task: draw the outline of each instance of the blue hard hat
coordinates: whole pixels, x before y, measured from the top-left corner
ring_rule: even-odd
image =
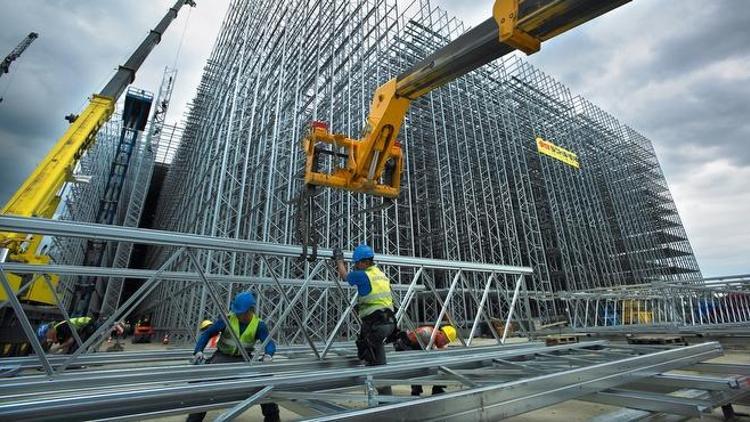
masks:
[[[243,314],[247,312],[252,308],[256,307],[256,300],[253,294],[249,292],[242,292],[237,295],[234,300],[231,307],[231,311],[236,315]]]
[[[357,246],[354,251],[352,257],[352,261],[355,263],[365,259],[374,259],[374,253],[372,248],[365,244],[360,244],[362,245]]]
[[[42,342],[46,341],[47,332],[48,332],[50,325],[49,323],[44,323],[38,327],[36,334],[39,341]]]

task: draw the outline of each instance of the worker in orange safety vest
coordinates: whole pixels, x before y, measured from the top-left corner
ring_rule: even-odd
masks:
[[[395,336],[394,347],[396,351],[415,350],[422,350],[422,345],[428,345],[433,333],[434,327],[430,325],[419,326],[416,330],[401,331]],[[435,335],[434,346],[439,349],[444,349],[451,343],[457,339],[457,333],[455,328],[450,325],[445,325],[440,328]],[[424,388],[420,385],[411,385],[411,396],[420,396]],[[432,395],[441,394],[445,392],[445,386],[439,385],[433,385],[432,390]]]

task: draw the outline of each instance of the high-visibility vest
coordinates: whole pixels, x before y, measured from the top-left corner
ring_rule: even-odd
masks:
[[[230,313],[227,318],[230,326],[224,329],[232,329],[239,339],[243,347],[247,350],[252,349],[256,341],[256,335],[258,327],[261,321],[255,314],[243,332],[239,333],[240,327],[239,319],[234,313]],[[232,356],[238,356],[240,354],[233,337],[230,333],[222,333],[217,343],[217,349],[224,354]]]
[[[87,325],[92,321],[92,317],[78,317],[76,318],[72,318],[69,320],[72,327],[76,329],[76,331],[80,330],[82,328]],[[55,329],[56,329],[63,324],[64,324],[68,321],[62,321],[56,324],[55,325]]]
[[[371,290],[369,294],[358,298],[358,312],[360,317],[365,317],[376,311],[387,309],[393,310],[393,300],[389,280],[381,270],[377,266],[373,265],[364,270],[370,282]]]

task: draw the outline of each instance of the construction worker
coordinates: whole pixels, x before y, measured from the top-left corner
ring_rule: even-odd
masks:
[[[427,346],[434,330],[434,326],[421,326],[414,330],[410,330],[406,332],[399,332],[394,343],[394,347],[396,351],[415,350],[422,350],[422,345]],[[439,349],[443,349],[458,338],[456,330],[453,326],[447,325],[440,328],[435,335],[434,346]],[[411,396],[420,396],[424,388],[420,385],[411,385]],[[432,390],[432,395],[441,394],[445,392],[445,386],[439,385],[433,385]]]
[[[210,364],[244,362],[243,357],[238,348],[233,336],[225,330],[231,329],[242,344],[249,356],[253,356],[254,346],[257,341],[265,341],[269,334],[268,326],[255,314],[256,300],[251,292],[241,292],[235,298],[231,307],[231,311],[227,317],[230,327],[227,327],[223,319],[218,317],[205,328],[195,345],[193,363],[200,363],[204,361]],[[278,404],[273,403],[262,403],[261,407],[265,422],[276,422],[280,421]],[[206,361],[203,351],[211,339],[219,334],[216,351],[210,359]],[[276,349],[275,343],[270,339],[265,347],[263,361],[271,361]],[[188,415],[187,422],[200,422],[205,418],[206,412]]]
[[[384,340],[390,336],[396,328],[396,323],[393,310],[393,301],[389,278],[374,264],[374,253],[371,247],[361,244],[355,248],[352,258],[354,269],[348,273],[344,263],[342,250],[336,248],[333,255],[339,275],[351,285],[357,287],[358,297],[357,312],[362,321],[362,325],[357,341],[358,356],[367,366],[382,365],[386,364],[386,356]],[[389,394],[389,388],[385,388],[383,394]]]
[[[206,346],[209,348],[215,348],[217,347],[217,343],[220,336],[220,334],[217,334],[210,338],[210,339]],[[211,320],[205,320],[203,321],[202,321],[199,327],[199,331],[202,333],[214,324]]]
[[[76,330],[82,342],[85,342],[98,328],[97,318],[85,316],[70,319],[70,326],[67,321],[55,322],[44,324],[38,328],[37,334],[45,349],[52,353],[63,353],[70,354],[77,350],[78,346],[72,333],[71,327]]]

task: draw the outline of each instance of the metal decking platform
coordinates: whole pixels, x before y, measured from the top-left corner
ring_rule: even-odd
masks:
[[[513,416],[572,399],[609,404],[647,411],[698,417],[708,411],[737,400],[748,393],[750,366],[701,363],[723,354],[720,344],[712,342],[683,347],[636,346],[599,341],[546,347],[539,342],[452,349],[436,352],[390,352],[388,365],[377,367],[361,367],[350,344],[337,345],[340,358],[317,360],[307,348],[284,348],[272,364],[249,365],[245,363],[196,366],[186,364],[187,350],[156,352],[102,354],[100,361],[94,353],[81,369],[69,368],[67,372],[49,378],[28,365],[22,374],[0,383],[0,418],[13,421],[138,420],[206,410],[226,409],[219,420],[231,420],[254,404],[270,399],[307,420],[492,420]],[[449,386],[446,394],[421,398],[410,396],[398,387],[412,384]],[[686,388],[702,391],[698,398],[685,398],[674,394]],[[378,395],[377,387],[393,386],[394,395]],[[3,359],[0,366],[18,365],[23,359]],[[670,372],[683,369],[697,371],[689,375]],[[140,363],[137,367],[112,367]],[[154,360],[162,352],[164,360]]]

